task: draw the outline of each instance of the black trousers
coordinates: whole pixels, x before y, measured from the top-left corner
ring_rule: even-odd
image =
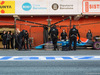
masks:
[[[22,39],[20,37],[18,44],[19,44],[18,49],[21,50],[22,48]]]
[[[52,41],[54,46],[54,50],[58,49],[57,48],[57,38],[52,38]]]
[[[7,40],[6,48],[9,49],[10,49],[10,40]]]
[[[18,48],[19,46],[18,40],[16,38],[15,40],[15,48]]]
[[[25,47],[26,45],[27,49],[29,49],[28,42],[28,38],[27,40],[24,40],[24,49],[26,49]],[[26,41],[26,44],[25,42]]]
[[[11,48],[14,49],[14,42],[12,38],[11,43]]]
[[[76,49],[76,42],[77,38],[75,37],[71,37],[69,43],[69,50],[73,49],[70,47],[72,47],[72,42],[74,42],[74,47],[73,48],[75,51]]]

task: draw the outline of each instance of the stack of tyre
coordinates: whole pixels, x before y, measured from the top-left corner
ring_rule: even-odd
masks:
[[[100,36],[96,36],[94,37],[95,41],[93,45],[94,49],[99,50],[100,50]]]

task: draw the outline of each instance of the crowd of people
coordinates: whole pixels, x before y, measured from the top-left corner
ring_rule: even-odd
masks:
[[[15,48],[16,50],[16,48],[20,50],[23,49],[29,49],[28,43],[29,44],[28,42],[29,36],[28,32],[25,30],[21,31],[19,34],[19,32],[15,32],[17,33],[15,34],[10,31],[6,32],[7,31],[3,31],[2,36],[1,34],[3,47],[5,49],[11,49],[9,48],[14,49]],[[78,31],[79,30],[77,30],[75,25],[73,25],[73,27],[69,32],[69,37],[67,35],[66,31],[64,30],[66,29],[63,29],[61,35],[60,36],[60,40],[66,41],[67,39],[68,41],[68,37],[69,39],[69,50],[76,50],[77,34],[79,38],[80,41],[80,35]],[[51,35],[51,38],[53,42],[54,48],[55,51],[58,47],[57,47],[58,33],[58,28],[57,30],[56,25],[55,25],[52,27],[51,28],[49,32],[49,35]],[[86,35],[87,39],[92,40],[92,34],[90,29]],[[74,45],[72,49],[72,46],[72,42],[74,42]],[[14,41],[15,38],[15,43]],[[10,46],[11,43],[11,48]]]
[[[74,46],[73,48],[75,51],[76,49],[76,45],[77,33],[79,37],[80,40],[80,36],[78,30],[77,31],[75,24],[71,30],[70,29],[69,35],[69,50],[73,49],[71,47],[73,41],[74,42]],[[57,46],[57,42],[58,36],[57,38],[58,34],[58,28],[57,30],[56,25],[54,25],[50,30],[49,35],[51,35],[51,38],[53,42],[54,48],[55,51],[58,47]],[[64,29],[63,32],[62,31],[60,39],[66,41],[67,38],[68,40],[67,36],[67,34]]]
[[[20,38],[22,35],[21,32],[19,33],[19,32],[16,32],[16,34],[12,33],[11,31],[6,32],[5,30],[3,32],[1,36],[2,40],[3,47],[4,49],[10,49],[11,48],[11,49],[14,49],[15,48],[15,49],[19,49],[20,48],[21,49],[22,47],[25,49],[26,49],[25,47],[25,44],[27,46],[27,49],[29,49],[29,47],[28,47],[28,38],[29,38],[28,32],[25,30],[25,32],[23,36],[23,38],[21,38],[22,40],[20,40]],[[15,42],[14,42],[14,39],[15,39]],[[21,44],[20,44],[20,41],[21,41]],[[10,45],[12,46],[10,47]],[[21,47],[21,48],[20,48]]]
[[[11,43],[11,48],[14,49],[14,35],[11,31],[5,32],[7,31],[3,31],[2,35],[1,35],[3,47],[5,49],[10,49],[10,45]]]
[[[68,40],[68,38],[69,38],[69,46],[69,50],[76,50],[76,49],[77,35],[79,37],[79,41],[82,41],[80,39],[80,35],[78,30],[77,30],[75,25],[74,24],[72,29],[70,29],[69,33],[69,37],[67,35],[66,31],[65,30],[64,28],[63,30],[60,36],[61,36],[60,39],[60,40],[64,40],[64,41]],[[54,48],[54,50],[57,50],[58,47],[57,47],[58,33],[58,28],[57,30],[56,25],[54,25],[50,30],[49,35],[51,35],[51,38],[53,42]],[[86,35],[87,39],[92,40],[92,34],[90,29]],[[74,46],[72,48],[72,42],[74,42]]]

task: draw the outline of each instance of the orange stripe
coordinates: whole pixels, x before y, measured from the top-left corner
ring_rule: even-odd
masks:
[[[87,14],[85,13],[90,14],[96,14],[94,13],[99,14],[100,14],[100,12],[83,12],[83,13]]]
[[[85,12],[89,12],[89,2],[85,2]]]
[[[88,39],[84,38],[80,38],[82,42],[86,42]],[[77,41],[79,38],[80,37],[77,37]]]
[[[85,1],[100,1],[100,0],[82,0]]]

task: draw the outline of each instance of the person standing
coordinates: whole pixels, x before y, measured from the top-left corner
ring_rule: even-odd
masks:
[[[1,36],[2,40],[3,48],[6,49],[7,40],[6,42],[7,36],[6,31],[3,31],[3,34]]]
[[[92,35],[91,30],[88,30],[88,33],[86,35],[87,39],[92,40]]]
[[[60,40],[62,40],[67,41],[65,40],[69,38],[67,38],[67,34],[64,28],[61,34]]]
[[[25,32],[24,41],[24,50],[25,48],[25,44],[27,47],[28,50],[29,48],[28,43],[29,35],[27,31]]]
[[[7,43],[6,48],[9,49],[10,49],[10,44],[11,36],[9,30],[7,33]]]
[[[11,33],[11,48],[14,49],[14,35],[15,34]]]
[[[25,34],[26,30],[22,30],[18,35],[18,43],[19,47],[18,45],[18,50],[21,50],[22,48],[23,41]]]
[[[70,30],[69,35],[69,50],[71,50],[72,42],[74,42],[74,46],[73,49],[76,50],[76,48],[77,36],[77,34],[80,40],[80,35],[78,31],[79,30],[77,30],[75,25],[72,26],[74,27]]]
[[[57,30],[56,25],[55,25],[50,29],[49,36],[51,33],[51,38],[53,42],[54,48],[55,51],[57,48],[57,42],[58,36],[57,38],[58,34],[58,28]]]

